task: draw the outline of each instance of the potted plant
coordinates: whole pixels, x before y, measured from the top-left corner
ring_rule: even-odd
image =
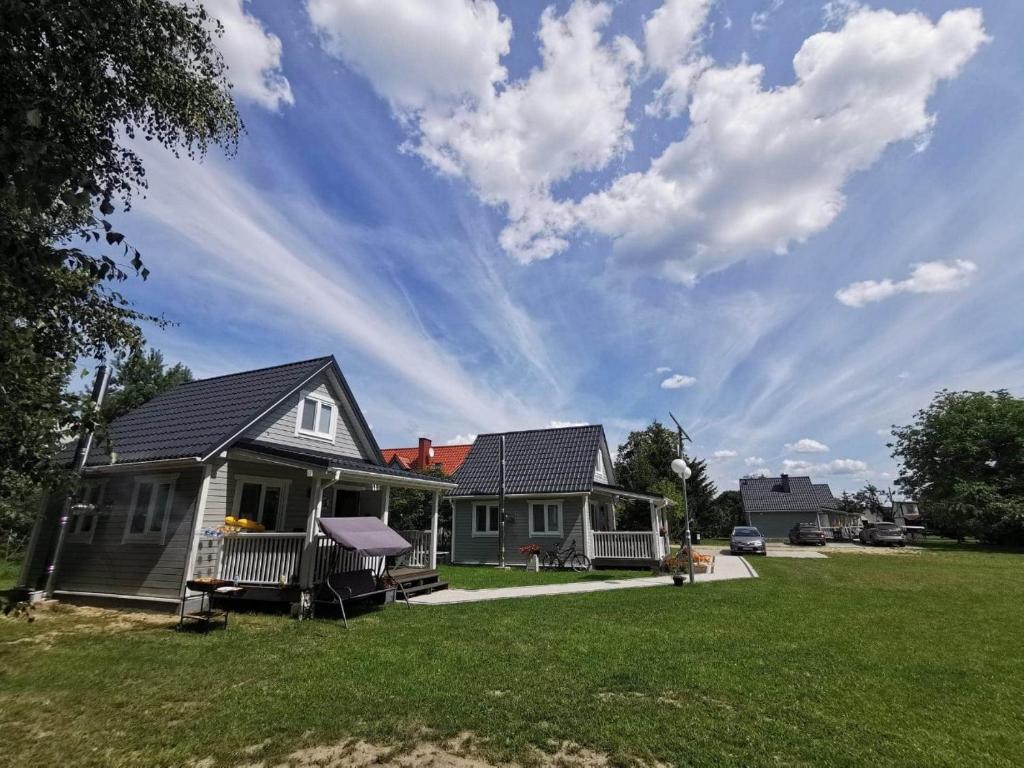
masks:
[[[675,586],[682,586],[685,582],[685,577],[682,571],[686,564],[685,560],[677,555],[666,557],[663,562],[665,567],[671,575]]]
[[[519,552],[528,558],[527,565],[527,571],[539,572],[539,556],[541,552],[541,546],[535,543],[531,543],[518,548]]]

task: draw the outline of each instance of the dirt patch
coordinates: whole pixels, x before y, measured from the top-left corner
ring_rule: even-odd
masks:
[[[56,603],[44,604],[33,612],[34,626],[53,627],[47,631],[40,632],[3,643],[5,645],[17,645],[28,644],[46,649],[52,647],[61,637],[82,634],[120,633],[160,627],[171,627],[174,620],[166,614],[139,611],[131,612],[120,610]]]
[[[523,762],[492,762],[476,753],[472,734],[464,733],[453,739],[439,743],[423,741],[412,745],[400,746],[375,744],[360,740],[347,740],[338,744],[316,746],[295,751],[283,762],[270,765],[261,762],[244,766],[238,765],[233,768],[608,768],[623,764],[621,759],[614,760],[608,756],[572,743],[552,744],[547,752],[534,748]],[[651,765],[631,759],[628,764],[653,768],[662,768],[662,764]]]

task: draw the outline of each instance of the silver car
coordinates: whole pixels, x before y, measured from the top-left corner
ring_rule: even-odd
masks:
[[[730,538],[730,551],[732,555],[748,553],[766,555],[766,543],[764,538],[760,531],[754,527],[735,527],[732,531]]]
[[[894,523],[880,522],[868,527],[863,528],[860,533],[860,539],[863,544],[881,546],[905,546],[906,540],[905,534],[902,528]]]

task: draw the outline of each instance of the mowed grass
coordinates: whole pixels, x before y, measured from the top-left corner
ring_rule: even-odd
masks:
[[[651,571],[642,569],[626,570],[601,569],[589,572],[577,573],[570,570],[542,570],[538,572],[531,572],[520,566],[502,570],[488,566],[438,565],[439,576],[449,584],[451,588],[466,589],[474,589],[525,586],[608,580],[651,576]]]
[[[524,760],[563,741],[575,742],[612,757],[614,766],[659,760],[674,765],[725,766],[1020,766],[1024,750],[1024,562],[1021,555],[952,551],[873,556],[841,553],[822,560],[758,559],[761,579],[415,609],[396,606],[357,617],[348,633],[328,619],[300,623],[281,616],[237,615],[228,631],[177,634],[166,626],[60,613],[27,624],[0,620],[0,765],[178,765],[208,757],[217,765],[278,761],[299,747],[328,744],[353,736],[398,745],[470,732],[476,749],[492,759]]]
[[[9,560],[4,558],[0,558],[0,590],[10,589],[14,586],[18,579],[20,571],[20,563]]]

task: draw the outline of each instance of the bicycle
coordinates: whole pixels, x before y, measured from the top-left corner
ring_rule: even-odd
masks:
[[[555,544],[553,548],[545,553],[543,567],[547,570],[563,570],[567,567],[576,572],[585,572],[591,570],[591,562],[589,557],[577,551],[575,538],[573,539],[567,548],[563,549],[561,544]]]

